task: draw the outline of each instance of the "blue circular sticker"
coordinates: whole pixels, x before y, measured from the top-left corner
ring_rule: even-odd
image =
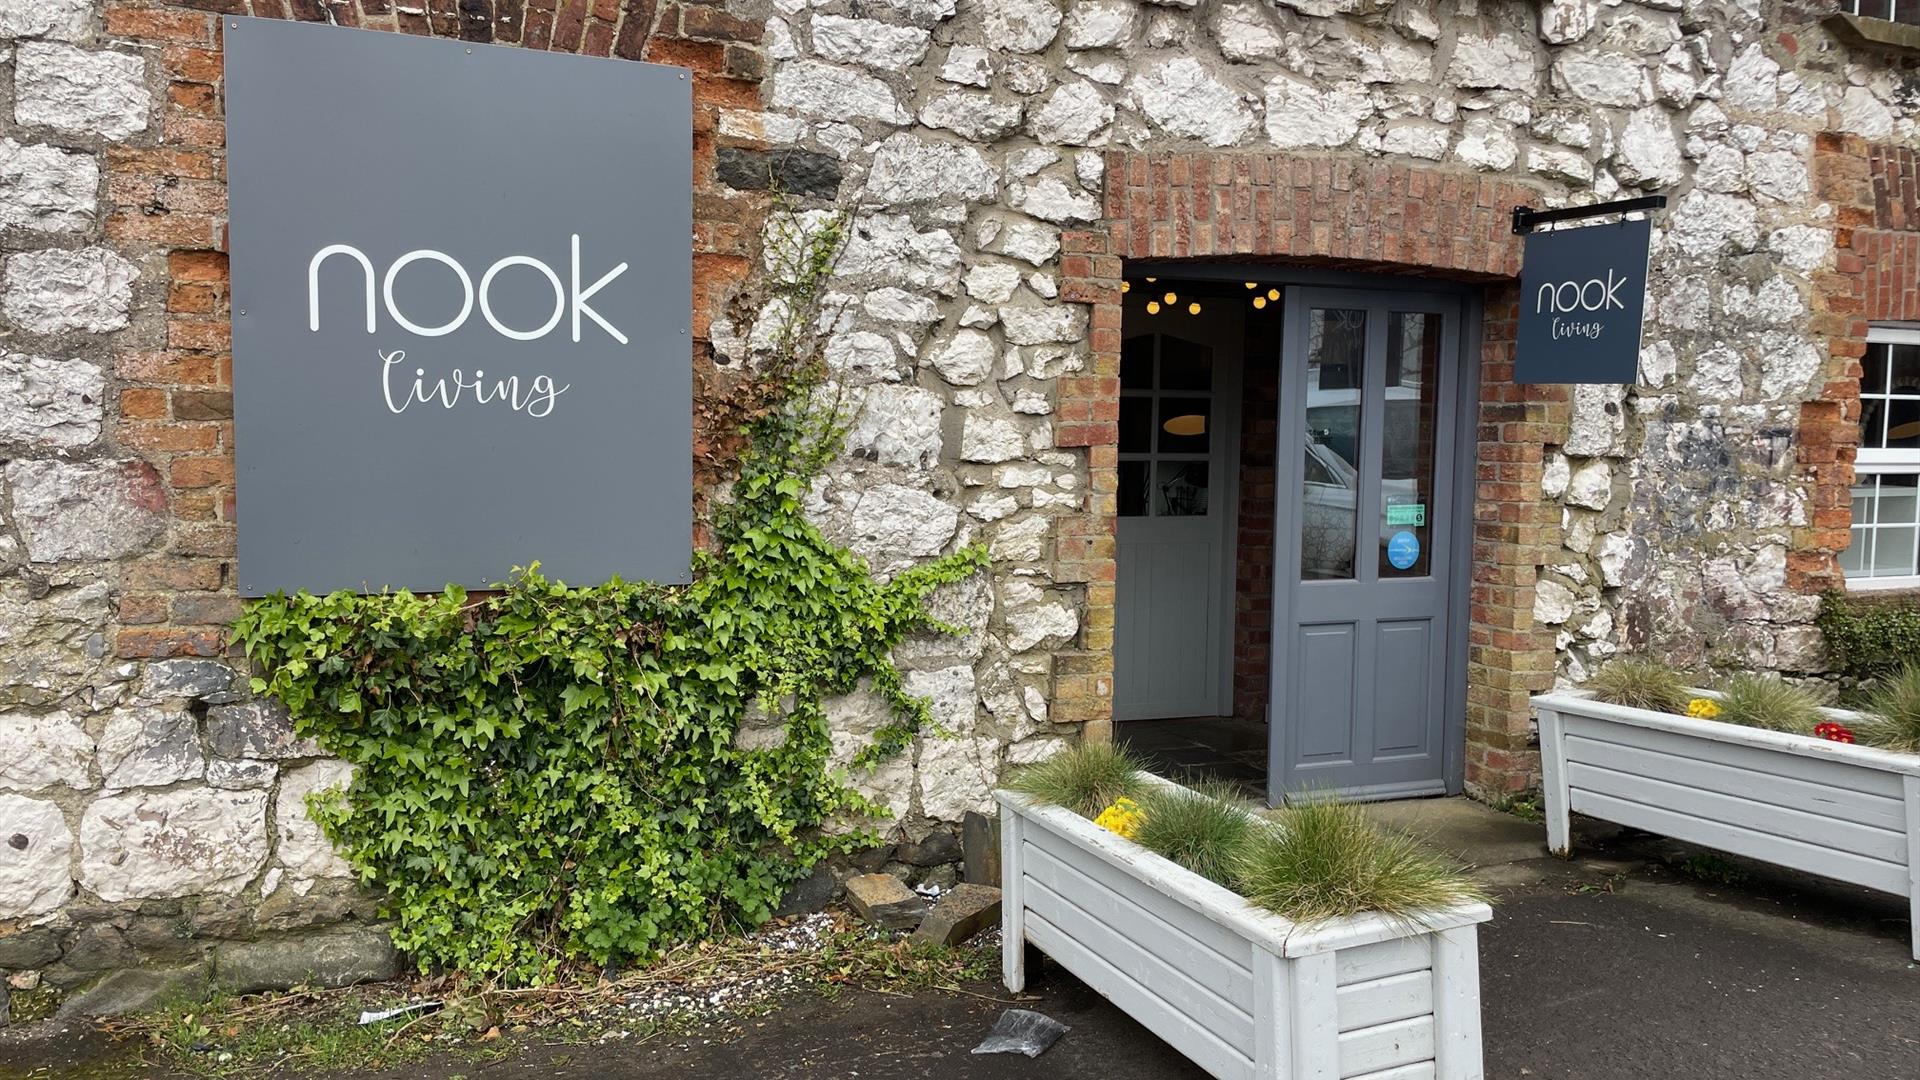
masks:
[[[1420,553],[1420,543],[1415,534],[1407,530],[1401,530],[1393,535],[1388,541],[1386,549],[1387,558],[1391,566],[1399,570],[1409,569],[1418,561]]]

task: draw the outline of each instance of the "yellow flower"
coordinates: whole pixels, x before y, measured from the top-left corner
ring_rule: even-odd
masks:
[[[1095,824],[1130,840],[1134,835],[1145,816],[1137,803],[1130,798],[1122,797],[1102,810],[1095,820]]]
[[[1706,719],[1713,719],[1719,716],[1722,710],[1717,702],[1708,698],[1693,698],[1687,703],[1686,715],[1693,718]]]

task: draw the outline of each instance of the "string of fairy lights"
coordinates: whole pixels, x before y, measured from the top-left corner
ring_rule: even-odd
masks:
[[[1263,309],[1270,303],[1278,302],[1282,296],[1279,288],[1271,287],[1263,288],[1260,282],[1247,281],[1243,286],[1252,294],[1250,301],[1254,310]],[[1165,311],[1169,313],[1176,312],[1182,304],[1177,291],[1169,289],[1156,298],[1149,298],[1145,304],[1145,310],[1148,315],[1157,315]],[[1200,315],[1204,309],[1202,303],[1197,299],[1189,299],[1184,306],[1188,315]],[[1123,279],[1121,286],[1123,294],[1131,293],[1134,283]],[[1145,277],[1142,282],[1149,287],[1157,285],[1157,277]]]

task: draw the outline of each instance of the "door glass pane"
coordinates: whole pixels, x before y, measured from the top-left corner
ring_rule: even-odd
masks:
[[[1148,461],[1123,461],[1119,463],[1117,510],[1118,515],[1124,517],[1142,517],[1147,515],[1148,497]]]
[[[1207,391],[1211,389],[1212,373],[1212,349],[1208,346],[1170,336],[1162,336],[1161,357],[1160,390],[1190,390]]]
[[[1162,461],[1157,464],[1156,480],[1154,488],[1154,511],[1156,516],[1178,517],[1183,516],[1206,516],[1208,508],[1208,463],[1204,461]]]
[[[1436,429],[1440,343],[1443,339],[1440,315],[1421,312],[1394,312],[1389,315],[1382,428],[1382,548],[1378,555],[1381,578],[1424,575],[1430,573]]]
[[[1354,576],[1356,537],[1361,385],[1365,352],[1366,310],[1313,308],[1307,312],[1306,341],[1307,378],[1306,417],[1301,514],[1301,576],[1303,580],[1349,579]]]
[[[1146,453],[1151,451],[1153,398],[1146,396],[1122,396],[1120,404],[1119,433],[1119,453]]]
[[[1211,422],[1209,398],[1164,397],[1159,399],[1158,438],[1159,450],[1164,453],[1181,453],[1204,454],[1209,451]]]

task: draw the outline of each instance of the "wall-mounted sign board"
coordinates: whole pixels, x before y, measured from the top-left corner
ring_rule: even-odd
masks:
[[[1516,383],[1634,383],[1637,379],[1646,289],[1651,222],[1640,220],[1532,233],[1525,238],[1519,325],[1514,377]]]
[[[224,18],[240,592],[246,596],[285,590],[487,587],[535,559],[547,575],[577,585],[624,579],[686,582],[691,562],[691,83],[684,69],[284,21]]]

